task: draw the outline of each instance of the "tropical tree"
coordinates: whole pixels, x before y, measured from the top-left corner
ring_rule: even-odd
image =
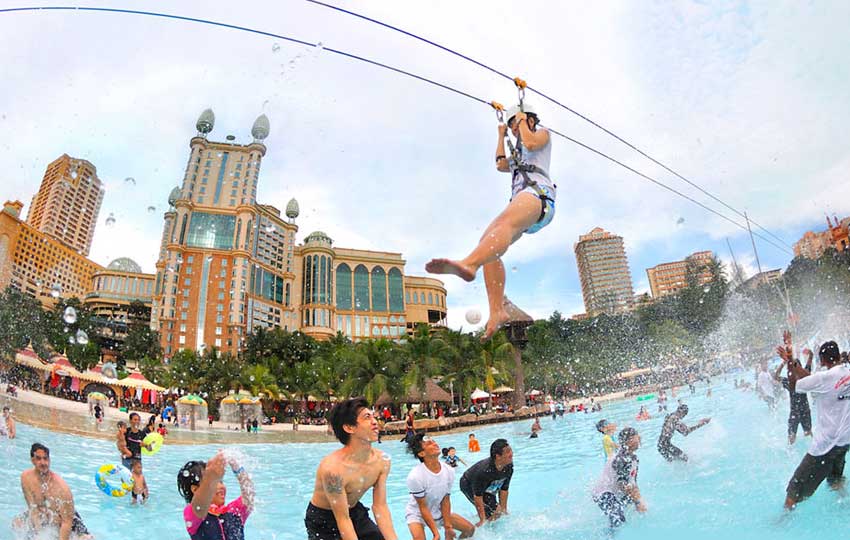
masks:
[[[425,324],[418,324],[412,337],[408,339],[402,348],[404,355],[403,363],[404,375],[404,383],[407,388],[414,387],[424,392],[427,380],[439,374],[443,366],[443,362],[449,353],[447,343],[440,337],[431,336],[431,328]]]
[[[271,401],[278,399],[281,392],[274,377],[269,371],[267,367],[262,365],[247,365],[243,367],[237,382],[241,388],[247,391],[253,396],[259,396],[263,395]]]
[[[508,366],[513,354],[513,346],[508,342],[504,332],[499,332],[482,345],[473,367],[489,393],[489,403],[492,410],[492,392],[498,384],[510,382],[510,371]]]
[[[46,355],[46,337],[43,332],[47,315],[37,300],[10,286],[0,293],[0,361],[11,361],[17,350],[21,349],[31,342],[34,349],[41,355]]]
[[[396,344],[390,341],[383,339],[360,342],[353,347],[346,356],[344,379],[341,388],[341,395],[346,396],[363,395],[371,405],[385,392],[394,400],[400,399],[404,396],[406,389],[403,381],[401,355]]]

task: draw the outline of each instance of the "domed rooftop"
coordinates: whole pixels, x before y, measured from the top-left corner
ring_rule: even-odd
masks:
[[[176,185],[170,193],[168,198],[168,202],[171,207],[175,206],[176,201],[180,199],[181,193],[181,188]]]
[[[325,242],[329,244],[333,243],[332,239],[322,231],[315,231],[308,235],[305,239],[305,244],[312,243],[320,243]]]
[[[292,198],[288,203],[286,207],[285,212],[286,216],[291,219],[298,217],[300,210],[299,205],[296,199]]]
[[[255,121],[252,128],[252,135],[256,141],[261,141],[268,137],[270,130],[270,125],[268,117],[264,114],[261,114]]]
[[[196,127],[199,133],[201,133],[205,135],[212,131],[213,127],[214,127],[215,117],[212,109],[208,108],[202,112],[198,119],[196,123]]]
[[[111,261],[108,265],[106,269],[132,273],[142,273],[142,269],[136,262],[129,258],[125,257],[121,257]]]

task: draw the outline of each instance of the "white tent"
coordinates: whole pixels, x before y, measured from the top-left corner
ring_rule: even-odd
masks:
[[[490,394],[480,389],[476,388],[475,391],[473,391],[471,395],[471,399],[474,400],[485,399],[490,397]]]
[[[527,393],[527,395],[532,396],[537,396],[542,394],[542,392],[538,390],[534,390],[534,389]]]

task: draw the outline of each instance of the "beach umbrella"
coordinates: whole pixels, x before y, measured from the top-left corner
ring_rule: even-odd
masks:
[[[207,404],[205,400],[199,396],[194,394],[188,394],[178,400],[178,403],[187,404],[195,406],[206,406]]]
[[[100,392],[90,392],[88,395],[88,399],[93,400],[97,400],[108,401],[109,398],[104,394]]]
[[[473,391],[471,395],[471,399],[474,400],[485,399],[490,397],[490,394],[480,389],[476,388],[475,391]]]

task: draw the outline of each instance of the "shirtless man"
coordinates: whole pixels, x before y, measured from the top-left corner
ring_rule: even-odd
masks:
[[[75,511],[73,497],[69,487],[61,477],[50,470],[50,455],[47,447],[39,443],[34,443],[29,451],[34,468],[24,471],[21,476],[21,488],[29,510],[13,521],[13,529],[25,531],[29,534],[35,534],[43,530],[59,530],[59,540],[80,540],[93,538],[88,532],[80,517]]]
[[[2,425],[0,425],[0,435],[4,435],[10,439],[14,439],[16,436],[16,426],[10,408],[7,406],[3,408],[3,414]]]
[[[350,399],[337,403],[330,413],[329,421],[335,435],[344,447],[331,453],[320,462],[316,475],[314,492],[306,511],[305,523],[309,540],[397,540],[386,498],[386,484],[391,465],[383,452],[373,449],[372,445],[378,438],[377,418],[365,399],[361,397]],[[372,489],[373,508],[377,525],[370,519],[367,508],[359,501],[368,489]]]

